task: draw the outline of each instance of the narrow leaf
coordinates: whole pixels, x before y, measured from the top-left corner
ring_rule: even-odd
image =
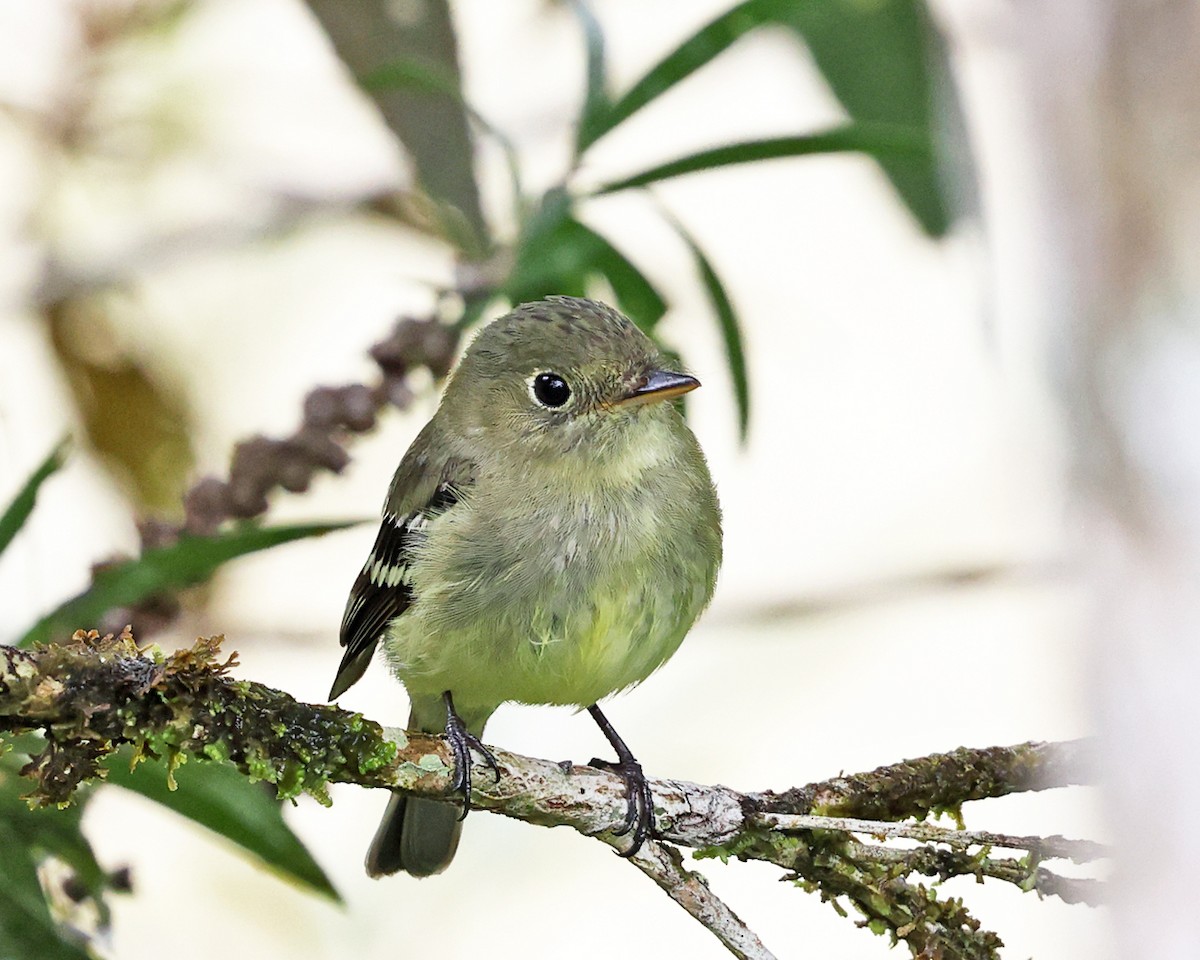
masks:
[[[64,636],[97,623],[108,610],[134,604],[158,592],[178,590],[205,581],[222,565],[238,557],[290,542],[346,528],[350,522],[272,527],[244,525],[229,532],[210,537],[183,536],[173,545],[144,552],[140,557],[115,564],[97,572],[91,585],[85,592],[69,600],[34,624],[20,641],[21,646],[50,641],[57,635]]]
[[[639,269],[607,239],[582,223],[573,220],[573,230],[579,243],[589,251],[589,261],[594,271],[604,276],[612,287],[619,307],[645,331],[653,330],[666,311],[667,305],[661,294]]]
[[[505,289],[513,302],[523,302],[554,294],[585,295],[589,277],[601,276],[609,281],[620,307],[644,329],[651,331],[665,313],[666,304],[661,294],[637,267],[607,239],[572,216],[566,199],[559,202],[549,201],[532,219],[518,247],[517,261]]]
[[[813,134],[748,141],[708,149],[684,156],[606,185],[596,191],[597,195],[643,186],[682,175],[737,164],[804,155],[853,151],[863,152],[877,157],[896,155],[914,156],[927,162],[931,156],[929,142],[918,129],[886,124],[852,124]]]
[[[602,127],[604,114],[609,110],[609,101],[606,90],[607,76],[605,41],[602,30],[587,0],[573,0],[571,5],[582,28],[586,44],[587,66],[585,96],[581,114],[576,133],[576,155],[578,156],[590,141],[590,131]]]
[[[911,212],[930,236],[941,236],[950,224],[950,207],[939,162],[956,164],[955,173],[968,183],[973,177],[967,156],[951,157],[938,138],[938,113],[952,126],[961,126],[942,42],[930,19],[925,0],[873,0],[869,3],[779,3],[776,7],[777,22],[802,38],[827,84],[856,124],[894,124],[910,128],[929,145],[924,155],[887,153],[873,155]]]
[[[458,218],[470,236],[453,238],[471,256],[492,246],[489,226],[482,208],[475,166],[475,140],[460,96],[442,91],[430,96],[412,96],[406,89],[376,88],[367,91],[384,121],[402,143],[423,192],[459,210]],[[459,32],[448,0],[399,4],[369,0],[306,0],[337,54],[353,76],[367,76],[392,58],[416,59],[430,66],[430,73],[449,78],[456,88],[461,88]]]
[[[359,85],[368,92],[406,88],[449,96],[458,101],[463,100],[457,80],[445,70],[409,59],[395,59],[372,70],[358,79]]]
[[[666,213],[667,218],[691,252],[717,319],[725,349],[737,405],[739,433],[741,440],[745,442],[748,432],[750,410],[749,381],[742,334],[737,314],[725,288],[711,262],[688,230],[678,221]]]
[[[47,960],[89,960],[90,954],[83,946],[69,941],[66,934],[53,919],[37,876],[35,855],[13,824],[0,820],[0,847],[4,852],[3,868],[0,872],[0,958],[37,958]]]
[[[947,74],[941,41],[931,24],[923,0],[874,0],[868,3],[833,2],[823,3],[788,0],[745,0],[700,29],[664,57],[581,133],[579,150],[584,149],[710,61],[751,30],[766,25],[786,26],[804,41],[834,94],[857,125],[884,124],[911,131],[925,144],[922,152],[879,150],[859,146],[879,163],[907,206],[928,234],[940,237],[948,228],[951,216],[939,160],[951,160],[964,194],[974,189],[969,156],[949,157],[939,147],[935,129],[935,103],[949,116],[949,126],[963,128],[951,81],[936,82]]]
[[[585,149],[683,79],[710,61],[743,35],[763,23],[772,20],[785,0],[747,0],[713,20],[667,55],[601,114],[597,114],[586,129],[581,127],[579,138],[579,151]]]
[[[167,763],[161,760],[142,761],[130,771],[128,751],[122,751],[111,765],[106,782],[139,794],[164,806],[220,835],[282,875],[311,891],[336,900],[341,899],[325,873],[283,818],[281,806],[261,784],[251,782],[229,763],[192,761],[176,767],[172,773],[178,789],[169,789]]]
[[[468,119],[499,146],[504,157],[514,204],[519,203],[523,193],[518,157],[515,145],[507,135],[474,107],[463,95],[457,79],[446,71],[414,60],[401,58],[390,61],[360,77],[358,83],[364,90],[373,93],[391,90],[405,89],[452,98],[460,107]]]
[[[572,200],[563,189],[550,190],[525,222],[515,250],[514,265],[505,284],[504,292],[514,304],[529,301],[551,294],[583,294],[585,280],[584,274],[589,254],[569,238]]]
[[[92,792],[87,786],[77,791],[72,804],[64,809],[41,807],[31,809],[25,798],[32,784],[19,773],[26,756],[39,752],[44,743],[41,739],[28,735],[18,738],[6,739],[3,746],[12,748],[0,758],[0,822],[13,829],[32,859],[51,853],[69,867],[79,888],[89,896],[97,909],[101,925],[109,922],[109,910],[105,897],[111,888],[109,876],[97,861],[93,849],[82,831],[82,819]]]
[[[36,469],[0,517],[0,554],[4,551],[28,518],[34,508],[40,487],[46,480],[63,466],[70,440],[65,438],[60,441],[46,458]]]

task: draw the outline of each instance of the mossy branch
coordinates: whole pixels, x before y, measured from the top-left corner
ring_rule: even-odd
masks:
[[[1086,782],[1084,742],[955,750],[779,793],[748,793],[676,780],[653,779],[657,836],[632,860],[739,957],[771,957],[758,939],[707,887],[701,877],[685,869],[676,847],[696,847],[698,856],[762,860],[784,867],[786,878],[834,903],[854,905],[870,929],[907,945],[915,956],[995,957],[1002,941],[980,926],[961,903],[909,878],[967,876],[1000,880],[1072,903],[1097,901],[1097,881],[1061,877],[1041,864],[1054,858],[1093,859],[1105,851],[1083,841],[955,831],[924,823],[894,823],[958,807],[965,801]],[[452,757],[444,738],[392,729],[333,706],[302,704],[284,692],[229,676],[236,657],[220,659],[220,638],[198,640],[191,648],[173,653],[138,648],[128,631],[116,637],[78,632],[71,643],[27,650],[0,649],[0,732],[43,731],[46,745],[23,771],[33,779],[32,803],[67,804],[79,783],[104,777],[103,761],[123,744],[133,744],[137,756],[198,757],[231,762],[250,777],[272,783],[284,799],[308,793],[327,804],[327,783],[345,782],[441,799],[449,789]],[[501,775],[497,783],[483,764],[471,790],[476,807],[544,826],[568,826],[620,849],[628,841],[615,835],[625,814],[624,781],[608,770],[523,757],[493,747]],[[899,836],[924,843],[903,849],[857,838]],[[993,856],[996,847],[1024,850],[1025,857]]]

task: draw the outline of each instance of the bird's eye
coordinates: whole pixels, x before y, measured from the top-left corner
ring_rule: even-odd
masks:
[[[535,376],[532,383],[532,390],[535,397],[540,403],[548,407],[560,407],[566,403],[570,397],[571,392],[569,386],[561,376],[552,372],[545,372]]]

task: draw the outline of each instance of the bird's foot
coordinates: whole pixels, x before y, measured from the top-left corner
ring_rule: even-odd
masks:
[[[500,772],[496,758],[486,746],[472,733],[468,730],[465,723],[455,710],[450,692],[446,691],[443,695],[447,713],[445,735],[450,745],[454,759],[454,773],[450,786],[450,792],[460,794],[462,798],[462,812],[459,819],[465,819],[471,805],[471,774],[474,763],[471,751],[475,750],[483,756],[486,764],[493,772],[496,782],[500,781]]]
[[[614,762],[593,758],[588,765],[617,773],[625,781],[627,806],[626,814],[621,826],[613,832],[619,837],[632,833],[632,842],[626,850],[617,852],[622,858],[630,858],[638,852],[648,838],[654,835],[655,829],[653,796],[647,779],[639,762],[631,758]]]
[[[632,832],[632,843],[626,850],[618,852],[621,857],[630,858],[638,852],[646,840],[655,834],[653,794],[640,764],[596,704],[587,709],[618,756],[616,763],[593,758],[589,765],[603,769],[611,770],[621,776],[626,786],[627,812],[621,827],[614,832],[618,837]]]

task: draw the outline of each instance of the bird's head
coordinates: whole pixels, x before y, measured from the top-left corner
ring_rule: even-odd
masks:
[[[636,425],[644,420],[679,416],[666,401],[700,386],[694,377],[668,369],[658,348],[633,322],[609,306],[583,298],[553,297],[522,305],[483,328],[466,351],[443,397],[442,410],[463,435],[481,437],[490,449],[532,458],[559,457],[575,452],[582,457],[611,455],[636,436]]]

